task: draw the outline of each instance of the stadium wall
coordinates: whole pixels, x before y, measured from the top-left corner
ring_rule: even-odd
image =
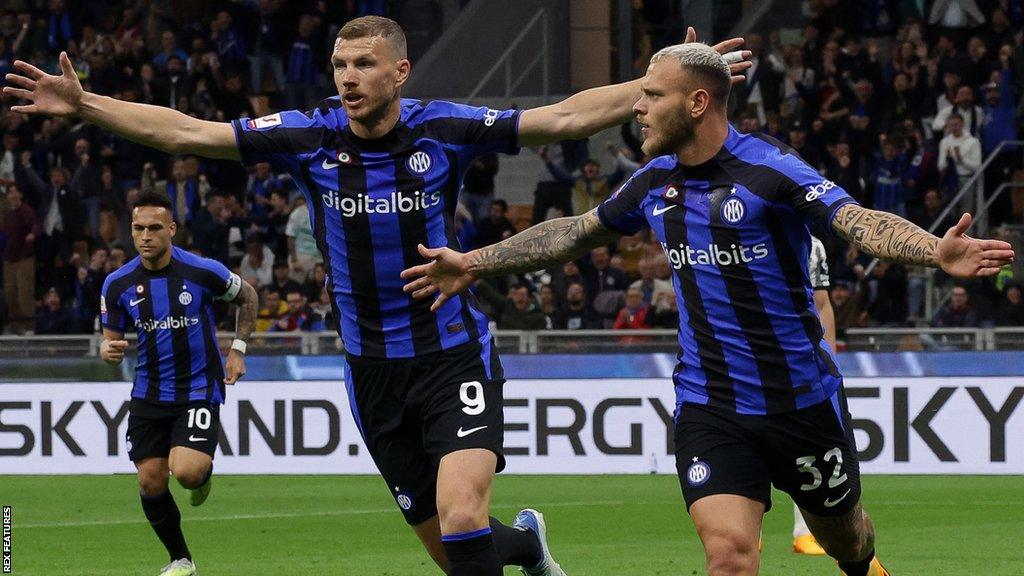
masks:
[[[511,378],[505,387],[507,472],[525,474],[624,474],[673,473],[672,442],[673,389],[661,373],[663,362],[641,364],[649,368],[631,377],[618,377],[634,363],[633,355],[605,358],[612,362],[574,362],[581,373],[570,379],[526,372],[513,355],[505,360]],[[876,376],[847,378],[846,386],[864,473],[870,474],[1024,474],[1024,383],[1019,376]],[[361,474],[377,472],[363,445],[349,409],[344,384],[340,380],[317,379],[315,367],[299,380],[246,380],[230,389],[228,403],[221,412],[222,426],[217,464],[219,472],[245,474]],[[134,471],[126,456],[127,383],[105,382],[78,383],[37,382],[0,384],[0,474],[104,474]],[[614,378],[592,378],[586,373],[601,364]],[[974,372],[998,370],[999,363],[974,362]],[[923,372],[932,362],[911,361]],[[880,363],[872,371],[900,365]]]

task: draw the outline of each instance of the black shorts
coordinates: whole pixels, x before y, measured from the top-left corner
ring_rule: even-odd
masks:
[[[687,403],[681,406],[677,415],[675,440],[677,470],[687,508],[701,497],[718,494],[737,494],[762,502],[771,509],[771,485],[789,494],[799,507],[817,516],[840,516],[850,511],[859,500],[861,492],[858,460],[844,396],[840,391],[829,400],[800,410],[774,415],[745,415],[718,408]]]
[[[408,359],[372,359],[347,357],[346,382],[354,417],[369,451],[408,523],[416,525],[436,515],[436,479],[440,461],[446,454],[465,449],[482,448],[494,452],[498,459],[496,472],[504,468],[503,445],[503,372],[494,347],[473,342],[443,351]]]
[[[173,446],[183,446],[203,452],[213,457],[217,446],[220,428],[219,415],[220,404],[207,401],[194,401],[187,404],[175,404],[171,405],[148,402],[142,399],[132,398],[130,405],[127,434],[127,446],[130,459],[134,462],[153,457],[167,458]]]

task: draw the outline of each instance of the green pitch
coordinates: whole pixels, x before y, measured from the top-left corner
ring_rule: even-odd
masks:
[[[178,488],[174,493],[184,518],[184,529],[202,576],[295,575],[412,576],[437,574],[399,514],[380,479],[373,477],[219,476],[209,501],[200,509],[189,508],[187,494]],[[499,477],[494,490],[494,514],[508,522],[522,506],[534,506],[546,514],[553,553],[570,575],[703,575],[703,558],[692,526],[685,513],[675,476],[541,477]],[[967,574],[1018,576],[1024,573],[1024,477],[875,477],[864,478],[866,506],[878,527],[880,556],[896,576],[959,576]],[[167,562],[166,554],[145,522],[132,476],[0,477],[0,504],[13,507],[13,574],[27,576],[154,575]],[[831,559],[800,557],[790,552],[791,505],[784,495],[776,493],[776,506],[766,517],[761,574],[769,576],[837,575],[838,571]]]

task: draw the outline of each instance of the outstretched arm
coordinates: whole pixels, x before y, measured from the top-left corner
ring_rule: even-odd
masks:
[[[1014,261],[1014,253],[1010,244],[1004,241],[975,239],[965,234],[971,223],[971,216],[965,213],[958,223],[939,238],[898,216],[885,212],[868,209],[855,204],[847,204],[838,210],[832,220],[832,226],[838,234],[862,250],[876,257],[903,264],[923,265],[942,269],[952,276],[966,278],[971,277],[990,276],[998,273],[1001,267]]]
[[[422,298],[441,291],[431,308],[436,311],[449,297],[462,292],[475,280],[482,277],[522,273],[546,268],[556,263],[576,259],[591,249],[608,243],[620,235],[601,224],[596,209],[580,216],[553,219],[534,226],[501,242],[463,254],[446,248],[430,249],[420,246],[419,252],[432,262],[410,268],[402,272],[401,277],[411,281],[403,288],[415,298]]]
[[[560,140],[585,138],[603,130],[630,121],[634,114],[632,108],[641,95],[641,78],[632,81],[585,90],[555,104],[523,111],[519,121],[519,131],[520,143],[524,146],[540,145]],[[715,50],[725,56],[730,65],[734,83],[744,81],[742,73],[753,65],[747,59],[752,55],[750,51],[736,51],[745,41],[741,38],[733,38],[714,45]],[[685,42],[696,42],[696,33],[691,26],[687,31]]]
[[[59,58],[62,76],[51,75],[24,61],[17,61],[13,64],[19,73],[8,73],[5,79],[11,84],[3,88],[4,94],[32,102],[12,107],[14,111],[33,114],[44,114],[58,116],[75,116],[136,142],[170,153],[192,153],[202,156],[238,160],[240,156],[232,127],[229,123],[199,120],[170,108],[122,101],[84,91],[67,54],[62,52]]]

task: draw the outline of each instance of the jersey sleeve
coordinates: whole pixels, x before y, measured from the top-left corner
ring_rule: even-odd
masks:
[[[241,290],[242,282],[240,276],[230,271],[219,261],[204,258],[199,261],[199,266],[206,271],[197,277],[200,284],[216,298],[230,302],[236,299]]]
[[[812,235],[811,240],[811,248],[808,262],[810,283],[814,290],[828,290],[830,287],[829,269],[827,261],[827,254],[823,243]]]
[[[779,184],[780,188],[777,192],[776,201],[789,206],[801,214],[808,224],[818,223],[832,231],[831,222],[838,209],[844,205],[858,202],[844,190],[844,189],[821,175],[804,161],[792,154],[785,154],[771,164],[784,175]]]
[[[121,294],[115,293],[112,287],[112,276],[108,276],[102,287],[100,297],[100,312],[101,326],[106,329],[118,332],[123,334],[127,326],[127,313],[121,301]]]
[[[429,103],[424,109],[421,123],[424,129],[430,133],[440,141],[456,148],[462,157],[470,159],[490,153],[518,154],[520,150],[518,132],[521,110],[496,110],[485,107],[477,107],[441,101],[435,101]]]
[[[644,175],[644,171],[636,173],[606,200],[597,207],[597,214],[603,226],[611,230],[626,236],[630,236],[642,230],[646,223],[646,217],[643,211],[642,202],[648,191],[646,184],[649,180]]]
[[[284,111],[253,119],[243,118],[231,121],[243,165],[249,166],[262,162],[268,162],[279,170],[289,171],[297,165],[299,155],[317,150],[330,128],[328,122],[318,109],[308,113],[295,110]]]

